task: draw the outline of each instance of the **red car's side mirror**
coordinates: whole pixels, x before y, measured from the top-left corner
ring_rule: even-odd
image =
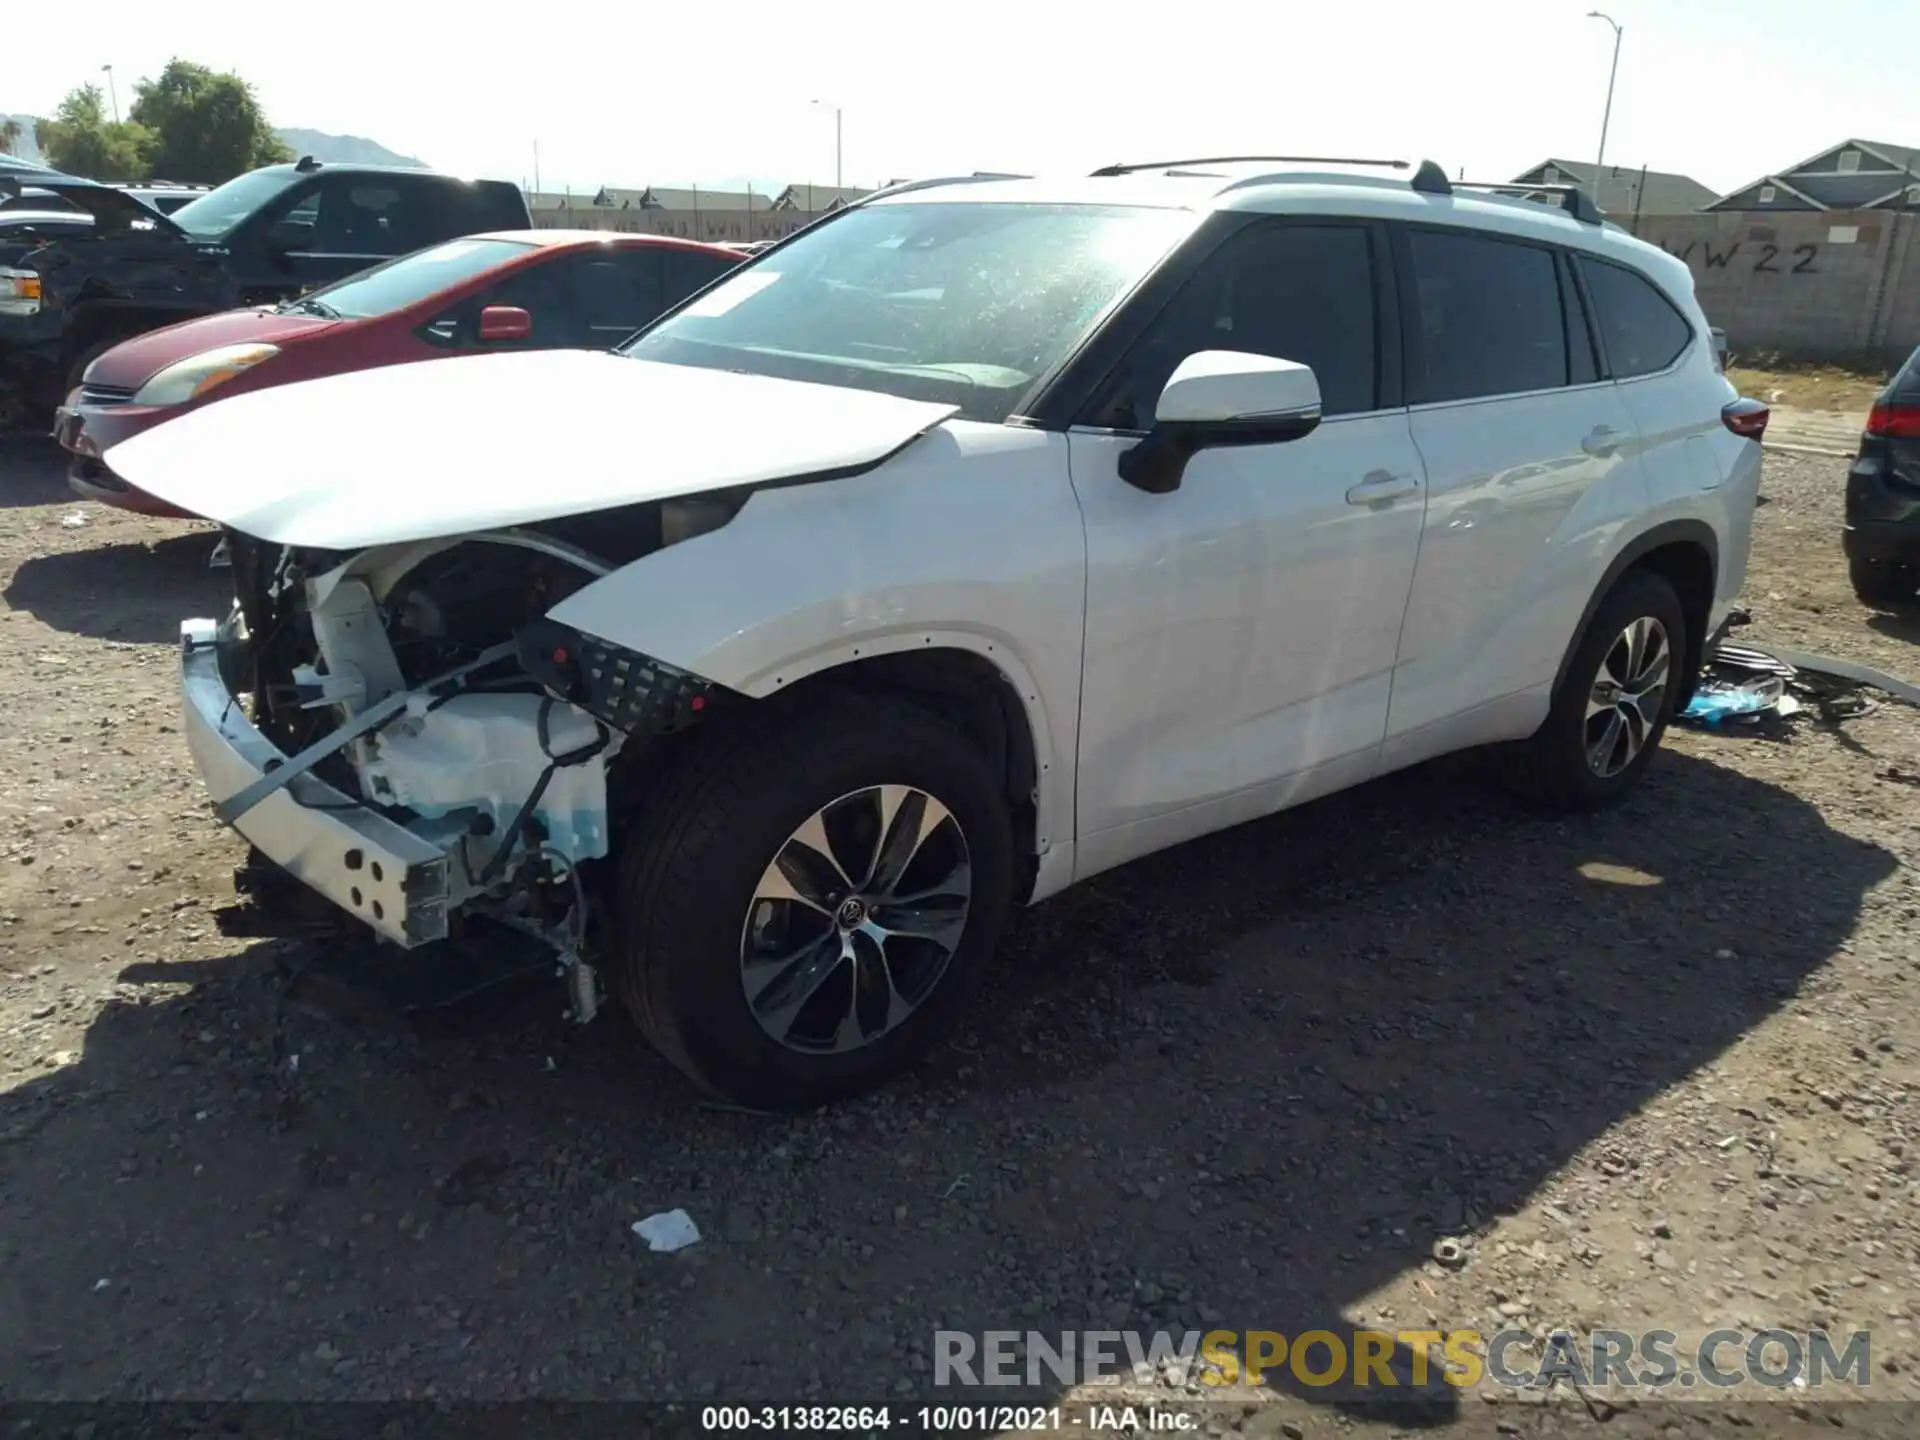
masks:
[[[532,332],[532,319],[525,309],[513,306],[494,305],[483,308],[479,315],[478,339],[484,343],[528,338]]]

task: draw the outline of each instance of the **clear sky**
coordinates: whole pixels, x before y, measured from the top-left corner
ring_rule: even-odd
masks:
[[[981,169],[1079,171],[1112,161],[1245,152],[1435,158],[1452,174],[1504,179],[1549,156],[1589,160],[1597,148],[1614,32],[1586,14],[1594,0],[1263,0],[1077,0],[731,0],[724,4],[591,0],[546,4],[362,3],[92,0],[82,24],[39,26],[44,41],[0,45],[0,112],[50,113],[65,90],[113,66],[123,111],[137,81],[176,55],[241,73],[255,84],[274,123],[361,135],[455,173],[530,181],[537,139],[542,188],[714,182],[739,175],[832,183],[835,119],[816,99],[842,107],[846,183]],[[1625,29],[1607,153],[1609,163],[1682,171],[1723,192],[1849,136],[1920,146],[1919,0],[1602,0]]]

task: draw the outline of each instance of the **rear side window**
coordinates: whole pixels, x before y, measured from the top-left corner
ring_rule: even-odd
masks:
[[[736,266],[743,257],[722,258],[702,252],[663,249],[659,252],[663,271],[665,288],[662,308],[671,307]]]
[[[1414,282],[1409,401],[1414,404],[1444,402],[1562,387],[1570,383],[1569,348],[1554,254],[1548,249],[1475,234],[1415,229],[1407,234]]]
[[[1582,255],[1579,261],[1613,377],[1623,379],[1654,373],[1674,363],[1692,338],[1692,328],[1669,300],[1649,281],[1629,269]]]

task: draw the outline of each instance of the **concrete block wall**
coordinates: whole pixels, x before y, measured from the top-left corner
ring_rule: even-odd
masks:
[[[1638,235],[1686,261],[1695,276],[1696,293],[1711,322],[1727,331],[1733,351],[1779,350],[1812,356],[1850,356],[1868,352],[1904,355],[1920,343],[1920,215],[1886,211],[1803,213],[1716,213],[1641,218]]]

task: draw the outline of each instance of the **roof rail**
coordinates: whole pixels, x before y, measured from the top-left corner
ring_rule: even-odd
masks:
[[[1332,164],[1399,169],[1410,168],[1406,160],[1312,156],[1239,155],[1231,156],[1197,157],[1150,163],[1109,165],[1090,172],[1090,178],[1110,178],[1137,172],[1197,165],[1238,163]]]
[[[1555,195],[1559,208],[1580,222],[1597,226],[1605,223],[1605,216],[1590,195],[1578,186],[1567,184],[1517,184],[1509,182],[1462,181],[1451,182],[1453,186],[1509,196],[1525,200],[1540,195]]]

